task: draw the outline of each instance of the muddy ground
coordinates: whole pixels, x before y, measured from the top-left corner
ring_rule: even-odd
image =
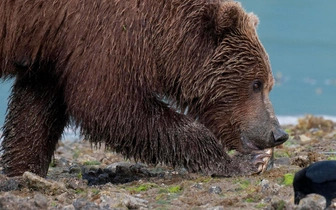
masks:
[[[278,210],[285,209],[324,209],[325,201],[323,197],[316,195],[311,195],[301,201],[299,206],[294,206],[292,183],[293,175],[303,167],[320,160],[331,159],[336,159],[336,123],[313,116],[307,116],[301,119],[297,125],[289,125],[283,126],[290,135],[290,139],[284,144],[275,149],[275,164],[273,169],[259,175],[229,178],[214,178],[198,174],[189,173],[183,169],[174,169],[160,165],[155,167],[141,164],[135,164],[131,161],[123,159],[120,155],[105,151],[103,145],[99,148],[92,148],[89,143],[77,141],[64,141],[60,143],[46,179],[27,172],[20,178],[13,178],[9,179],[5,176],[0,174],[0,209],[62,209],[66,210],[75,209],[193,209],[274,209]]]

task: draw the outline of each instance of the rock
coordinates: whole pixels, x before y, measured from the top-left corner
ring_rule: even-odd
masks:
[[[302,142],[306,142],[311,141],[311,138],[303,134],[299,136],[301,141]]]
[[[38,195],[37,193],[34,197],[34,202],[36,207],[43,209],[47,209],[48,205],[48,201],[47,197],[46,197],[43,195],[38,193]]]
[[[197,183],[193,185],[193,187],[198,189],[202,189],[202,183]]]
[[[72,174],[77,174],[81,173],[81,167],[77,165],[73,165],[69,167],[69,173]]]
[[[260,184],[261,188],[261,192],[266,193],[267,193],[270,187],[269,185],[269,181],[266,179],[262,179],[264,180],[261,180]]]
[[[75,210],[95,210],[95,209],[99,210],[100,208],[95,203],[91,202],[84,198],[80,198],[76,199],[73,203],[73,207],[74,205]]]
[[[205,209],[207,210],[224,210],[224,207],[222,206],[214,206],[216,207],[211,207]]]
[[[61,209],[64,210],[75,210],[75,207],[72,205],[67,205],[69,206],[65,206]]]
[[[19,190],[20,188],[21,182],[21,178],[17,177],[15,177],[9,178],[4,175],[0,174],[0,191],[5,191],[3,192]]]
[[[268,180],[264,179],[263,179],[260,184],[261,186],[261,191],[265,194],[277,195],[278,194],[280,189],[281,189],[281,186],[279,184],[275,183],[270,183]]]
[[[34,195],[34,199],[28,198],[30,197],[23,198],[19,197],[7,192],[4,195],[0,196],[0,209],[3,210],[22,210],[20,209],[29,210],[43,210],[47,209],[48,205],[48,199],[44,196],[40,194]]]
[[[28,187],[40,192],[44,194],[51,195],[58,195],[68,191],[67,190],[64,184],[64,183],[52,181],[48,181],[45,179],[41,177],[30,172],[25,172],[22,177],[24,182],[26,183]]]
[[[222,189],[218,186],[212,186],[211,188],[210,186],[209,193],[213,193],[218,194],[222,192]]]
[[[111,195],[107,195],[103,194],[100,198],[101,202],[99,205],[101,209],[108,209],[119,208],[132,209],[147,208],[148,201],[143,199],[137,198],[127,194],[123,193],[115,193]]]
[[[274,163],[278,165],[290,165],[291,163],[291,159],[287,157],[283,157],[276,159]]]
[[[318,199],[316,202],[313,198],[313,196],[308,196],[307,198],[303,199],[300,201],[300,206],[299,204],[298,210],[309,210],[313,209],[316,210],[320,210],[324,209],[325,203],[324,204],[318,203]]]
[[[126,167],[128,168],[132,166],[132,164],[127,162],[117,162],[112,164],[107,166],[106,169],[108,169],[114,172],[115,172],[117,166],[121,166]]]

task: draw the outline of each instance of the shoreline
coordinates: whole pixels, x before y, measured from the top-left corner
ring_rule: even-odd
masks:
[[[310,115],[311,114],[307,114],[305,115],[291,115],[293,116],[287,115],[281,115],[277,116],[278,119],[281,126],[297,125],[298,123],[298,119],[303,118],[308,115]],[[81,140],[84,138],[79,135],[80,134],[80,130],[78,128],[76,129],[70,128],[72,127],[66,127],[62,136],[62,140],[68,140],[72,141],[77,140]],[[319,117],[323,117],[323,119],[328,120],[332,120],[330,121],[336,122],[336,116],[328,115],[313,115],[311,116]],[[2,140],[1,135],[2,137],[2,133],[0,130],[0,144]]]

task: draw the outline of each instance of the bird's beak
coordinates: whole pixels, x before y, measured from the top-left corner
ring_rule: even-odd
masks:
[[[299,204],[301,199],[305,197],[306,195],[300,192],[295,192],[294,204],[298,205]]]

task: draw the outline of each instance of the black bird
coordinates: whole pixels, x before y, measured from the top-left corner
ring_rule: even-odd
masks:
[[[295,175],[293,183],[295,198],[294,203],[299,205],[300,200],[309,194],[313,193],[321,195],[325,197],[326,201],[326,208],[331,205],[331,200],[336,197],[336,160],[331,160],[329,161],[320,161],[313,164],[297,172]]]

